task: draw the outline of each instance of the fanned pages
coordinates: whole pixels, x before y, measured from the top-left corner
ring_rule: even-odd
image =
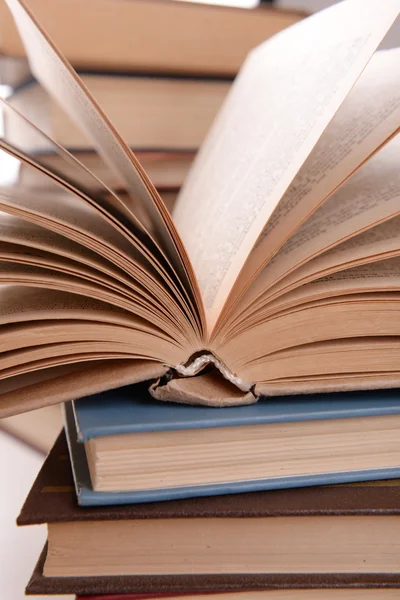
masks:
[[[26,142],[2,138],[0,149],[13,158],[18,175],[0,187],[0,416],[4,416],[148,379],[152,394],[159,399],[216,406],[251,403],[261,395],[400,386],[400,236],[398,227],[400,199],[399,159],[400,151],[400,49],[373,53],[400,12],[400,0],[346,0],[289,28],[250,52],[196,159],[171,215],[136,157],[22,0],[6,0],[19,30],[33,73],[90,141],[102,167],[95,172],[52,139],[24,115],[23,106],[17,109],[1,101],[8,117],[26,133]],[[31,150],[36,146],[49,148],[49,155],[39,157]],[[109,185],[118,180],[118,189]]]

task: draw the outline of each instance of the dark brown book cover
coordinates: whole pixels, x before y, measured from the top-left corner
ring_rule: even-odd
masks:
[[[163,502],[130,505],[95,507],[81,507],[77,505],[66,440],[62,432],[47,458],[25,502],[17,521],[19,525],[25,525],[56,522],[99,520],[176,518],[239,517],[253,518],[270,516],[319,515],[353,515],[357,514],[370,515],[400,515],[400,480],[390,480],[271,491],[221,496],[195,498]]]

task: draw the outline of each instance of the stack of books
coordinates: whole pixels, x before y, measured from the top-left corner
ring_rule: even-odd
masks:
[[[47,524],[49,538],[26,590],[31,594],[57,594],[98,595],[135,593],[157,597],[161,595],[222,594],[221,600],[235,592],[239,598],[276,598],[270,590],[291,590],[282,598],[302,598],[301,589],[340,588],[334,598],[358,598],[351,588],[399,587],[400,491],[400,395],[397,390],[343,394],[296,396],[274,401],[265,399],[253,405],[221,409],[160,403],[151,398],[145,384],[138,384],[65,404],[65,431],[56,442],[28,496],[18,520],[19,525]],[[325,589],[316,598],[325,598]]]
[[[71,593],[81,596],[140,598],[216,595],[231,599],[366,598],[394,598],[399,589],[400,315],[400,178],[398,164],[400,137],[400,49],[373,53],[400,12],[400,0],[347,0],[300,22],[257,47],[247,58],[191,169],[171,215],[139,161],[22,0],[7,0],[24,42],[33,74],[92,142],[106,166],[124,185],[115,190],[9,104],[3,102],[6,112],[39,140],[53,143],[61,165],[45,166],[23,142],[0,141],[1,148],[48,185],[35,189],[23,182],[1,186],[0,288],[0,417],[64,402],[64,430],[51,451],[25,503],[18,521],[22,525],[47,523],[49,539],[28,586],[29,593]]]

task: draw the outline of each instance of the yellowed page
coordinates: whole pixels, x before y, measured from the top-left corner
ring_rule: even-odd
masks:
[[[92,281],[103,282],[107,281],[110,288],[141,304],[141,310],[148,310],[148,318],[155,323],[159,318],[160,312],[163,316],[163,323],[159,322],[159,326],[170,328],[175,322],[175,332],[179,337],[186,328],[185,323],[171,306],[167,296],[160,303],[160,295],[151,294],[148,290],[140,286],[127,274],[114,263],[82,245],[54,232],[3,212],[0,215],[0,254],[2,258],[26,264],[33,264],[37,266],[49,266],[65,272],[73,273],[82,276],[88,276]]]
[[[13,215],[45,228],[83,246],[106,260],[110,261],[132,279],[132,295],[139,301],[158,313],[164,313],[164,318],[171,322],[178,331],[190,332],[187,315],[180,310],[160,279],[155,276],[150,267],[144,264],[141,256],[124,236],[116,230],[92,207],[73,195],[55,190],[38,190],[34,191],[20,187],[0,187],[0,209],[6,213]],[[193,331],[194,338],[191,334],[191,340],[196,338]],[[160,304],[163,308],[159,309]]]
[[[85,208],[95,217],[83,219],[88,234],[96,237],[97,231],[111,226],[113,236],[122,238],[128,260],[139,265],[141,270],[150,275],[148,287],[154,291],[156,285],[171,307],[167,294],[167,287],[176,301],[180,319],[183,324],[189,319],[196,330],[198,329],[197,314],[186,288],[172,276],[168,259],[161,253],[151,237],[141,230],[138,222],[132,214],[128,218],[124,210],[123,195],[116,195],[105,187],[95,194],[80,184],[81,171],[87,179],[97,180],[92,174],[71,155],[62,148],[54,144],[61,157],[71,162],[77,179],[63,178],[65,174],[61,173],[61,178],[55,173],[43,169],[34,156],[28,155],[18,149],[10,146],[0,139],[0,148],[16,159],[20,163],[19,167],[32,171],[35,178],[44,183],[43,187],[37,185],[35,189],[18,182],[12,182],[19,195],[24,194],[25,208],[30,209],[31,197],[34,206],[34,199],[43,196],[47,200],[41,204],[50,219],[53,206],[52,195],[60,201],[69,198],[67,213],[71,222],[70,210],[78,206],[75,220],[80,224],[79,206]],[[172,310],[172,318],[176,319],[176,310]],[[36,134],[44,135],[37,129]],[[162,298],[158,294],[157,303]],[[60,187],[65,191],[60,193]],[[102,185],[98,179],[98,184]]]
[[[152,225],[152,233],[165,252],[174,270],[192,301],[191,311],[198,322],[200,329],[204,329],[204,318],[202,302],[196,279],[190,262],[168,211],[160,197],[130,149],[105,115],[67,61],[63,57],[37,21],[24,0],[6,0],[14,18],[25,47],[31,71],[42,85],[55,97],[57,101],[69,115],[85,132],[106,163],[125,182],[129,195],[126,200],[126,208],[134,214],[135,203],[139,202],[147,214]]]
[[[96,253],[73,241],[63,236],[39,226],[8,214],[4,212],[0,212],[0,243],[18,244],[23,248],[29,247],[31,254],[36,250],[43,252],[50,253],[58,257],[67,258],[95,269],[113,278],[116,282],[129,288],[135,289],[133,281],[120,269]]]
[[[243,286],[271,257],[308,215],[312,213],[325,198],[346,179],[367,159],[398,130],[400,123],[400,48],[377,52],[371,60],[330,123],[276,208],[250,256],[238,280],[238,287]]]
[[[399,255],[387,259],[361,265],[322,277],[289,292],[268,306],[272,312],[269,316],[287,311],[298,306],[322,301],[330,302],[339,296],[351,294],[392,292],[400,290],[400,262]]]
[[[45,406],[92,394],[134,383],[154,379],[161,376],[166,372],[167,368],[154,361],[144,360],[107,360],[89,361],[85,363],[47,369],[11,378],[0,382],[0,417],[4,417]]]
[[[28,288],[21,286],[5,286],[0,286],[0,326],[18,323],[39,321],[68,319],[73,320],[79,320],[84,314],[84,320],[115,324],[128,327],[132,324],[132,315],[116,307],[109,307],[98,301],[85,297],[79,297],[75,295],[53,290],[49,290],[44,294],[36,288]]]
[[[271,302],[271,299],[284,294],[283,303],[288,297],[288,292],[318,278],[327,276],[333,273],[357,266],[391,258],[400,254],[400,216],[397,216],[350,239],[306,263],[286,277],[270,290],[268,298],[262,297],[267,303],[268,314],[272,308],[271,304],[275,306],[280,304],[279,300]]]
[[[229,336],[234,335],[269,318],[273,315],[299,302],[310,301],[320,284],[316,280],[344,270],[400,256],[400,216],[397,216],[354,237],[325,252],[296,269],[273,286],[260,298],[256,305],[246,308],[239,317],[234,318],[234,325],[229,328]],[[313,282],[312,287],[306,284]]]
[[[48,289],[56,289],[97,299],[110,305],[122,308],[160,328],[160,332],[164,332],[177,342],[182,344],[184,325],[177,323],[160,306],[144,297],[137,290],[127,289],[116,280],[100,273],[93,269],[52,254],[30,250],[29,252],[16,245],[0,243],[0,260],[2,264],[0,274],[0,284],[28,285],[43,289],[44,295]]]
[[[153,212],[155,221],[161,219],[144,180],[140,175],[131,152],[124,147],[124,143],[105,116],[98,107],[70,66],[61,56],[39,25],[23,0],[6,0],[12,13],[26,50],[31,70],[38,80],[86,133],[105,160],[114,170],[123,173],[122,177],[135,196],[138,196],[149,211]],[[165,229],[165,225],[162,221],[161,227]],[[69,26],[73,26],[71,14],[71,22]]]
[[[174,210],[174,218],[193,264],[207,309],[210,324],[214,323],[246,259],[278,202],[363,70],[380,41],[400,11],[400,0],[349,0],[314,15],[256,48],[247,59],[232,90],[203,147]]]
[[[320,301],[316,290],[313,302],[296,305],[264,322],[257,325],[226,341],[217,348],[221,359],[228,363],[238,376],[250,382],[264,381],[268,379],[269,365],[274,358],[280,359],[273,354],[285,351],[288,357],[292,356],[292,363],[285,366],[287,378],[294,377],[296,366],[296,357],[313,344],[347,339],[349,344],[355,343],[359,340],[366,340],[375,351],[375,362],[365,366],[364,371],[378,371],[378,361],[385,361],[380,352],[377,338],[391,336],[399,342],[400,336],[400,306],[399,297],[400,281],[398,269],[393,269],[384,278],[377,272],[376,277],[363,275],[357,278],[355,273],[353,280],[349,277],[341,282],[335,281],[333,285],[320,290]],[[335,351],[332,349],[331,362],[334,373]],[[370,292],[380,292],[379,297]],[[326,302],[323,301],[325,291]],[[369,340],[372,336],[375,340]]]
[[[248,305],[275,283],[300,265],[335,245],[384,221],[394,217],[400,213],[400,173],[399,166],[400,144],[400,135],[398,135],[377,153],[347,182],[337,191],[314,213],[284,245],[271,261],[264,269],[246,295],[246,301]]]
[[[118,309],[115,298],[109,306],[105,297],[96,299],[93,293],[93,286],[86,284],[80,293],[72,281],[66,280],[67,286],[63,292],[61,285],[63,276],[59,277],[54,291],[50,280],[55,277],[51,272],[45,277],[41,276],[34,282],[35,269],[18,268],[13,264],[9,270],[3,265],[0,277],[2,283],[7,281],[8,273],[17,285],[20,277],[21,287],[0,285],[0,346],[2,350],[0,357],[0,379],[13,379],[18,375],[57,366],[103,359],[135,359],[140,358],[157,360],[164,364],[176,364],[187,358],[188,352],[183,337],[179,343],[165,331],[140,318],[130,311]],[[24,285],[30,285],[30,279],[35,289],[25,290]],[[0,396],[4,385],[0,384]],[[42,284],[46,289],[40,290]]]

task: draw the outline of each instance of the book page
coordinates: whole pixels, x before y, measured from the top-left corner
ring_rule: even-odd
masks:
[[[80,199],[68,193],[60,192],[57,188],[33,191],[20,186],[16,187],[0,187],[0,208],[4,213],[13,215],[61,235],[70,240],[81,245],[125,272],[125,276],[131,277],[131,292],[141,297],[141,304],[150,304],[157,313],[167,310],[169,318],[165,317],[165,323],[176,322],[178,331],[188,329],[188,316],[175,303],[164,282],[150,266],[144,262],[143,258],[123,235],[97,213],[94,207],[87,205]]]
[[[288,377],[293,377],[296,371],[298,357],[315,343],[340,341],[347,338],[350,343],[366,340],[371,336],[393,336],[393,340],[400,335],[400,321],[399,317],[400,305],[398,293],[400,289],[400,256],[392,259],[350,269],[321,279],[295,290],[287,295],[287,304],[268,318],[243,329],[238,335],[225,339],[219,348],[219,355],[235,368],[235,372],[241,377],[247,377],[247,381],[259,381],[264,380],[274,360],[274,353],[280,353],[286,350],[294,362],[283,367]],[[378,348],[378,340],[374,340],[376,366],[383,357]],[[334,370],[336,352],[332,349],[331,364]],[[282,355],[276,356],[278,362]]]
[[[248,255],[280,199],[361,73],[384,35],[400,11],[400,1],[348,0],[318,13],[276,36],[255,49],[247,59],[195,163],[173,213],[175,220],[195,269],[208,313],[209,324],[214,324]]]
[[[323,305],[337,301],[338,296],[345,296],[354,295],[353,301],[363,300],[362,294],[381,294],[380,299],[391,298],[390,293],[400,292],[400,249],[398,245],[397,256],[353,267],[322,277],[292,290],[276,300],[268,304],[268,313],[264,313],[261,318],[271,318],[300,307]]]
[[[279,247],[292,235],[294,231],[324,200],[333,191],[398,130],[400,121],[400,47],[392,50],[377,52],[373,57],[341,106],[277,206],[249,258],[238,280],[238,288],[243,287],[269,260]]]
[[[24,0],[6,0],[14,18],[25,47],[31,70],[35,77],[74,121],[84,131],[106,163],[125,182],[129,195],[126,207],[130,209],[129,197],[135,202],[139,202],[148,215],[152,226],[152,234],[167,256],[180,281],[190,296],[193,306],[192,311],[200,329],[204,329],[204,320],[203,307],[197,281],[190,262],[168,211],[160,197],[132,152],[113,126],[67,61],[62,56],[33,15]]]
[[[155,361],[145,360],[126,359],[124,360],[105,360],[89,361],[79,364],[73,364],[45,369],[14,377],[1,381],[0,386],[0,418],[35,409],[40,407],[67,401],[72,398],[78,398],[115,388],[160,377],[167,371],[166,367]]]
[[[400,133],[377,153],[362,167],[314,213],[284,245],[264,269],[246,295],[246,303],[249,304],[262,294],[267,294],[269,288],[302,264],[341,242],[400,214],[400,172],[399,167]]]
[[[28,190],[31,189],[32,196],[37,198],[40,190],[47,199],[51,192],[60,198],[60,187],[68,194],[62,198],[73,196],[69,208],[73,206],[89,205],[96,210],[96,218],[85,221],[89,232],[91,227],[95,233],[97,216],[109,223],[115,231],[115,235],[123,236],[127,255],[133,259],[159,283],[158,288],[164,296],[163,303],[166,301],[171,310],[171,302],[165,297],[164,286],[168,288],[179,306],[180,320],[187,321],[187,317],[192,320],[194,327],[198,327],[195,308],[187,291],[173,275],[168,259],[160,252],[151,236],[141,225],[133,213],[127,212],[124,201],[125,195],[117,195],[107,188],[74,157],[49,138],[49,142],[53,144],[56,152],[71,168],[73,176],[69,175],[64,179],[63,168],[58,172],[41,165],[34,155],[27,154],[14,146],[10,146],[0,138],[0,148],[15,158],[19,166],[19,172],[24,167],[25,173],[32,172],[36,182],[36,190],[19,182],[19,178],[11,183],[21,188],[25,188],[25,198],[29,197]],[[27,126],[31,127],[36,135],[47,137],[43,133],[3,101],[6,111],[12,111],[15,117],[24,120]],[[93,181],[100,188],[95,192],[87,187]],[[149,280],[150,289],[154,289],[153,281]],[[85,203],[81,204],[78,198],[82,199]],[[176,314],[172,314],[172,319],[176,318]],[[162,299],[159,294],[156,300]]]
[[[57,190],[55,183],[81,197],[98,210],[113,226],[133,243],[135,256],[143,255],[142,264],[150,263],[150,271],[154,274],[158,273],[169,287],[187,314],[191,314],[194,308],[185,288],[171,276],[169,260],[159,250],[153,238],[142,224],[147,221],[143,218],[143,210],[140,204],[130,201],[128,211],[126,200],[126,194],[117,194],[108,188],[79,161],[71,154],[51,139],[5,101],[0,99],[1,103],[6,114],[12,114],[15,120],[22,121],[32,135],[40,139],[45,138],[59,160],[57,169],[50,168],[34,155],[23,148],[12,146],[0,139],[0,148],[20,161],[19,172],[24,168],[25,176],[31,174],[37,188]],[[20,175],[16,183],[20,184]]]
[[[127,203],[123,201],[101,181],[94,175],[73,155],[58,144],[5,100],[0,97],[0,102],[5,120],[13,119],[17,126],[22,126],[27,136],[26,141],[10,142],[6,126],[3,145],[3,149],[11,148],[32,159],[45,170],[62,178],[65,182],[73,185],[77,189],[85,192],[92,196],[94,202],[101,203],[108,212],[118,218],[121,224],[127,223],[132,234],[137,231],[137,235],[143,237],[145,232],[151,241],[151,237],[146,228],[149,224],[140,204],[132,202],[128,210]],[[37,153],[31,147],[40,147],[41,143],[47,147],[47,154]],[[57,169],[49,168],[48,163],[56,157]],[[108,173],[108,169],[105,164],[104,168]],[[93,154],[98,156],[94,149]],[[21,173],[19,173],[19,181],[21,178]]]
[[[267,295],[263,296],[263,302],[267,302],[264,309],[268,315],[276,311],[278,306],[286,302],[291,295],[291,291],[299,287],[309,289],[306,284],[314,280],[361,265],[373,263],[400,255],[400,216],[397,216],[360,234],[353,237],[329,250],[295,270],[288,276],[283,278],[277,285],[272,287]],[[375,268],[380,268],[378,263]]]
[[[369,272],[379,273],[379,280],[383,290],[387,284],[391,290],[392,283],[389,279],[389,272],[386,266],[388,259],[400,257],[400,215],[354,237],[317,257],[294,271],[270,289],[268,294],[264,295],[258,304],[259,308],[243,313],[240,318],[235,319],[235,332],[264,321],[281,312],[302,304],[312,302],[315,298],[334,297],[339,292],[332,287],[332,282],[337,280],[350,282],[356,279],[357,268],[366,266]],[[359,273],[366,273],[361,269]]]
[[[71,260],[96,269],[98,272],[103,273],[112,278],[117,282],[128,287],[134,286],[133,282],[123,270],[118,268],[117,266],[93,251],[57,233],[16,217],[10,215],[4,212],[0,212],[0,243],[19,245],[27,250],[50,253],[58,257],[66,258]]]

